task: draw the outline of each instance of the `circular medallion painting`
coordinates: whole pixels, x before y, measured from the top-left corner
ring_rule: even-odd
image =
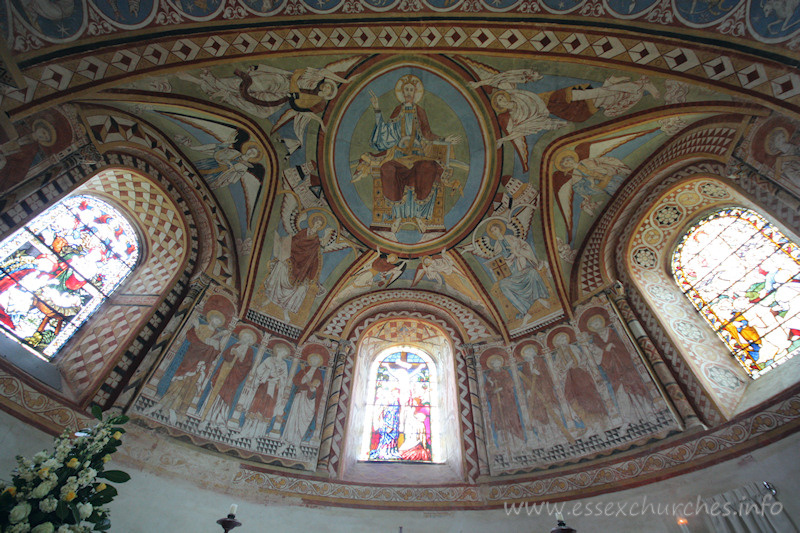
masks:
[[[320,171],[327,198],[342,223],[363,242],[406,257],[416,257],[454,245],[472,229],[488,206],[498,182],[496,136],[483,110],[487,107],[462,79],[454,68],[439,63],[390,60],[376,63],[352,77],[328,115],[332,118],[319,149]]]

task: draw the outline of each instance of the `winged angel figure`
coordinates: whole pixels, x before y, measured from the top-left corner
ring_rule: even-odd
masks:
[[[594,195],[601,193],[611,196],[631,172],[631,168],[619,159],[606,154],[633,140],[653,132],[656,128],[649,130],[621,135],[596,141],[581,142],[572,149],[563,149],[554,158],[555,171],[553,175],[554,190],[565,224],[570,242],[572,241],[575,221],[574,213],[579,215],[581,211],[593,216],[600,202],[592,199]],[[580,205],[573,206],[576,192],[581,200]]]
[[[242,80],[238,90],[242,99],[251,104],[270,109],[270,114],[277,112],[285,103],[289,105],[272,127],[271,133],[275,133],[288,123],[292,122],[296,139],[281,138],[290,155],[302,146],[306,130],[311,121],[319,123],[321,131],[326,132],[326,127],[320,116],[328,102],[336,96],[339,85],[349,81],[340,75],[346,72],[354,65],[360,61],[363,56],[355,56],[328,64],[323,68],[306,67],[290,71],[263,64],[253,66],[248,71],[236,70],[235,74]]]
[[[527,324],[532,317],[532,309],[537,302],[545,309],[551,308],[550,294],[541,274],[548,266],[547,261],[538,259],[527,238],[534,210],[523,210],[508,220],[497,217],[490,217],[486,222],[486,234],[477,238],[477,230],[473,235],[473,242],[463,249],[489,261],[490,269],[498,280],[499,289],[517,311],[516,318],[523,319],[521,326]]]
[[[528,171],[528,160],[529,148],[525,137],[543,130],[553,130],[567,125],[568,121],[550,117],[551,113],[546,102],[536,93],[518,88],[519,85],[533,82],[543,79],[542,75],[532,69],[518,69],[501,72],[487,65],[468,60],[471,68],[480,79],[469,83],[472,88],[489,86],[492,106],[496,111],[504,136],[497,140],[498,149],[504,142],[512,143],[522,162],[523,171]]]
[[[173,138],[179,144],[205,155],[195,163],[212,190],[229,187],[233,187],[232,195],[242,195],[246,206],[246,226],[251,223],[250,217],[259,198],[264,174],[264,166],[260,163],[263,158],[263,151],[255,141],[250,140],[250,135],[242,130],[220,126],[213,130],[206,128],[207,132],[219,142],[203,144],[194,144],[188,136],[177,135]],[[237,183],[241,188],[241,193],[236,187]]]
[[[449,290],[464,297],[483,308],[483,299],[453,257],[452,253],[443,248],[440,254],[423,257],[417,267],[411,287],[415,286],[421,281],[426,278],[441,288],[445,287]]]
[[[328,225],[328,217],[321,211],[301,211],[298,200],[294,193],[288,192],[283,195],[281,210],[281,220],[286,235],[282,235],[278,232],[274,233],[273,250],[273,257],[270,264],[270,271],[265,281],[265,294],[269,300],[283,309],[284,319],[288,322],[290,313],[297,313],[311,289],[316,297],[324,295],[327,291],[318,281],[323,262],[323,253],[339,250],[353,246],[348,241],[339,238],[339,233],[336,228]]]

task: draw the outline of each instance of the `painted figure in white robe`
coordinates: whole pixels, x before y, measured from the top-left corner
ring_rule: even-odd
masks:
[[[312,354],[309,358],[309,366],[297,372],[292,380],[296,388],[290,411],[287,417],[283,432],[283,440],[298,446],[304,440],[315,417],[322,399],[323,377],[321,369],[322,357],[318,354]]]
[[[244,424],[241,431],[241,437],[257,438],[265,436],[276,413],[280,413],[284,410],[283,396],[285,387],[288,381],[288,371],[285,359],[290,353],[289,347],[282,343],[275,345],[271,356],[265,358],[251,373],[242,391],[239,401],[241,411],[246,412]]]

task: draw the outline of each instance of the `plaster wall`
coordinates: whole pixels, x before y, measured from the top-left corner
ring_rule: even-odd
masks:
[[[120,495],[111,507],[113,531],[131,533],[161,531],[218,533],[222,529],[214,522],[226,513],[231,502],[239,505],[237,517],[245,524],[235,532],[262,531],[285,533],[320,531],[359,533],[396,533],[402,528],[402,533],[548,532],[556,523],[543,509],[540,516],[528,516],[523,508],[518,516],[508,516],[505,510],[436,512],[422,511],[385,511],[270,503],[264,505],[242,501],[233,501],[233,497],[204,490],[195,484],[126,469],[132,474],[132,480],[120,487]],[[800,443],[799,433],[752,453],[706,469],[645,486],[589,499],[566,502],[563,507],[568,523],[582,533],[614,531],[660,533],[677,533],[681,531],[673,517],[654,514],[643,516],[624,516],[618,509],[624,505],[626,510],[633,504],[651,503],[662,506],[696,501],[698,496],[704,497],[752,482],[770,481],[778,490],[778,497],[795,524],[800,523],[800,499],[796,497],[800,489],[796,453]],[[0,435],[0,477],[8,478],[17,454],[31,455],[44,448],[51,449],[52,437],[0,411],[0,426],[5,429]],[[591,507],[593,514],[609,505],[610,513],[620,516],[569,516],[575,504]],[[689,532],[694,533],[713,533],[699,517],[689,517]],[[198,485],[202,485],[202,474],[198,474]]]

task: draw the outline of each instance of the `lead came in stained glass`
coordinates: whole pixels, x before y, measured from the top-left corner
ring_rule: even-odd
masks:
[[[754,211],[741,208],[730,208],[716,212],[697,223],[684,236],[675,251],[672,262],[673,274],[679,287],[727,345],[731,352],[754,379],[800,351],[800,248]]]
[[[428,362],[416,353],[405,351],[398,351],[383,358],[378,364],[374,374],[374,400],[369,409],[372,416],[368,455],[369,461],[426,462],[432,462],[431,431],[431,414],[435,406],[431,404],[432,392],[431,369]]]
[[[66,198],[46,211],[0,244],[0,324],[5,333],[42,356],[52,357],[58,350],[130,273],[138,260],[139,246],[134,229],[119,212],[106,203],[93,197],[80,195]]]

